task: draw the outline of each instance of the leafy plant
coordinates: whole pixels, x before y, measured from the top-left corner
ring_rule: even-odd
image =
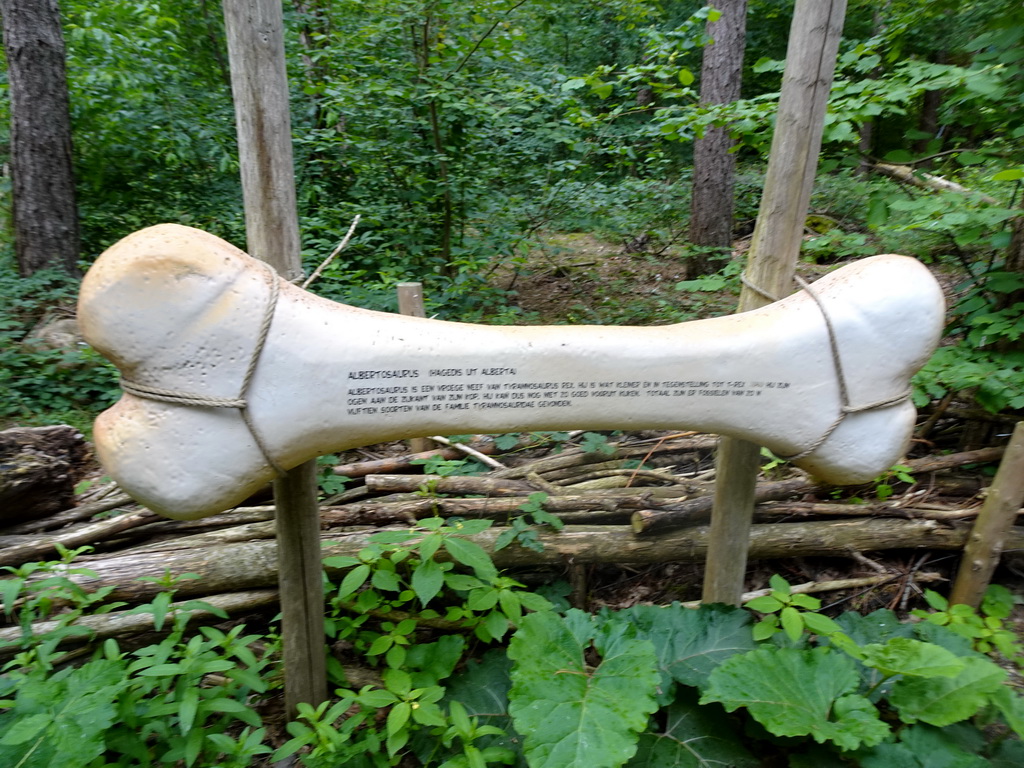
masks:
[[[1016,602],[1009,590],[999,585],[988,585],[979,612],[970,606],[960,604],[950,605],[946,598],[932,590],[925,590],[924,597],[932,611],[918,609],[912,610],[912,615],[933,624],[946,627],[955,633],[970,640],[977,651],[990,655],[999,654],[1004,658],[1016,664],[1024,664],[1024,647],[1014,632],[1005,625]]]
[[[544,550],[544,545],[537,537],[536,526],[546,525],[553,530],[558,531],[564,527],[564,523],[557,517],[545,511],[543,507],[549,496],[543,492],[536,492],[530,494],[526,502],[522,503],[518,508],[523,514],[512,518],[507,529],[500,534],[495,541],[494,550],[497,551],[515,542],[520,546],[535,551],[540,552]]]

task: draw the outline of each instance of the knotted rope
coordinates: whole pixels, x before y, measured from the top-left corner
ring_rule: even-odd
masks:
[[[850,405],[849,390],[843,367],[839,346],[833,323],[823,301],[816,291],[800,276],[794,274],[794,280],[815,302],[825,322],[832,360],[839,388],[840,404],[839,413],[834,421],[826,429],[823,434],[806,449],[794,455],[778,457],[787,461],[794,461],[807,457],[823,445],[841,424],[847,415],[895,405],[909,398],[912,392],[909,387],[901,394],[874,402],[861,405]],[[780,299],[749,281],[744,274],[740,276],[742,284],[757,294],[773,302]]]
[[[270,290],[255,344],[237,396],[233,398],[223,398],[166,389],[137,383],[122,377],[119,383],[123,391],[141,398],[178,405],[238,409],[244,422],[267,463],[279,477],[285,475],[285,470],[272,458],[266,442],[250,416],[247,394],[267,338],[277,305],[280,288],[280,279],[275,270],[263,261],[256,261],[268,276]]]

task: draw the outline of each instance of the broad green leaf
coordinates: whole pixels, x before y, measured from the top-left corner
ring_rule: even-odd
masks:
[[[1024,739],[1024,698],[1009,687],[1004,685],[992,695],[992,699],[1008,724],[1020,738]]]
[[[730,712],[742,706],[747,708],[753,717],[772,733],[782,736],[812,736],[819,744],[829,741],[844,749],[880,743],[889,733],[888,726],[881,722],[873,706],[865,698],[853,694],[860,682],[853,659],[827,648],[808,650],[763,648],[729,658],[712,672],[701,703],[720,701]]]
[[[1000,689],[1006,677],[1006,672],[992,662],[982,658],[964,658],[964,668],[955,677],[905,678],[895,682],[889,701],[899,710],[901,718],[908,723],[921,721],[940,727],[970,718]]]
[[[623,611],[619,615],[637,627],[639,636],[653,642],[662,676],[659,700],[668,702],[672,680],[690,686],[702,686],[713,669],[729,657],[755,648],[751,627],[752,620],[749,612],[735,607],[718,604],[703,605],[696,610],[685,608],[677,603],[670,606],[639,606]]]
[[[883,744],[858,752],[859,764],[863,768],[984,768],[990,765],[989,761],[977,754],[985,749],[985,740],[981,732],[976,728],[964,725],[940,729],[925,725],[916,725],[903,729],[898,742]]]
[[[1011,168],[996,173],[991,177],[993,181],[1014,181],[1024,179],[1024,168]]]
[[[445,538],[444,544],[445,548],[454,560],[473,569],[477,576],[482,579],[491,580],[497,578],[498,573],[486,551],[473,541],[455,536]]]
[[[3,722],[5,728],[0,739],[0,744],[13,746],[22,744],[34,738],[50,724],[51,718],[50,713],[37,713],[18,719],[8,717]]]
[[[508,712],[508,694],[511,683],[510,679],[511,661],[502,649],[496,649],[484,654],[480,661],[470,660],[463,672],[446,683],[445,700],[451,702],[457,701],[463,705],[468,715],[477,718],[482,725],[497,727],[501,734],[490,734],[476,740],[476,744],[483,748],[511,749],[517,753],[522,751],[522,738],[515,730]]]
[[[431,559],[425,559],[417,566],[412,575],[411,582],[413,589],[422,605],[427,605],[439,592],[444,583],[444,572],[439,563]]]
[[[655,651],[649,641],[637,639],[637,629],[624,622],[606,622],[602,628],[591,623],[590,637],[579,637],[586,618],[575,616],[566,621],[552,613],[544,612],[527,615],[509,644],[508,655],[514,662],[509,710],[517,730],[525,735],[524,750],[532,768],[610,768],[624,764],[636,751],[638,733],[646,727],[648,715],[657,709],[654,693],[658,680]],[[586,658],[591,643],[601,659],[595,668],[588,665]],[[575,633],[569,624],[576,624]]]
[[[734,768],[757,768],[762,764],[742,746],[741,736],[733,720],[716,707],[698,705],[696,690],[686,688],[664,712],[665,729],[641,734],[637,754],[626,764],[626,768],[708,768],[712,766],[730,766]]]
[[[769,595],[765,595],[754,599],[745,604],[746,608],[762,613],[771,613],[779,610],[783,607],[783,603],[776,598]]]
[[[338,590],[339,596],[343,599],[351,595],[363,585],[370,576],[370,566],[366,564],[361,564],[349,571],[344,577]]]
[[[876,669],[887,676],[900,675],[919,677],[954,677],[964,668],[964,661],[947,650],[936,645],[909,638],[896,637],[883,644],[871,644],[863,647],[861,660],[865,665]]]

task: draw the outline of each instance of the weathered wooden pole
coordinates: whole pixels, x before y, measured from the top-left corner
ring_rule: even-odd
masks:
[[[950,604],[965,604],[977,609],[990,582],[1018,513],[1024,501],[1024,422],[1018,422],[978,517],[969,536],[950,596]]]
[[[746,283],[761,289],[762,294],[744,285],[737,310],[743,312],[771,302],[764,294],[781,297],[790,293],[816,170],[825,114],[847,5],[846,0],[796,0],[776,123],[762,198],[744,275]],[[759,465],[760,446],[741,440],[723,437],[719,443],[715,496],[702,598],[706,602],[722,602],[738,605],[742,594],[754,503],[754,491]]]
[[[403,282],[396,285],[399,313],[408,316],[424,318],[426,314],[422,282]],[[420,453],[432,449],[436,444],[428,438],[416,437],[408,440],[409,450],[413,453]]]
[[[283,37],[283,15],[280,0],[223,0],[238,136],[248,253],[272,265],[285,279],[296,279],[302,272],[292,150],[288,88]],[[300,701],[316,705],[327,698],[324,646],[322,572],[315,462],[307,462],[289,472],[274,484],[277,526],[279,585],[281,597],[286,709],[293,717]]]

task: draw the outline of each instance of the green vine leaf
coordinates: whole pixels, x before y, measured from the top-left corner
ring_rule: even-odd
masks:
[[[712,672],[701,703],[721,702],[729,712],[745,706],[754,718],[772,733],[781,736],[811,736],[819,743],[832,742],[844,750],[879,744],[889,733],[889,727],[880,720],[877,712],[867,699],[853,693],[858,688],[859,680],[854,660],[823,647],[811,650],[763,648],[730,658]]]
[[[531,768],[613,768],[623,765],[636,751],[638,735],[647,725],[648,715],[656,711],[655,691],[658,681],[654,648],[649,641],[638,639],[636,628],[623,621],[605,621],[602,625],[580,611],[570,611],[564,620],[550,611],[527,615],[510,643],[508,653],[514,662],[509,710],[517,731],[526,735],[524,750]],[[588,664],[587,654],[594,651],[601,657],[595,668]]]

